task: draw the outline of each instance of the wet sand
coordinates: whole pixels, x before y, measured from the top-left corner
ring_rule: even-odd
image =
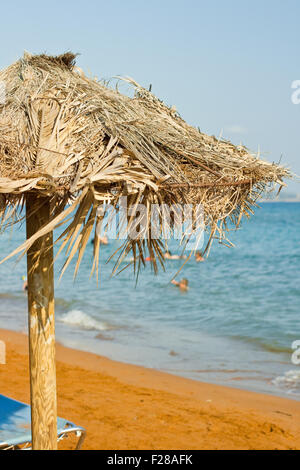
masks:
[[[165,449],[300,449],[300,402],[286,399],[203,383],[140,367],[121,363],[93,354],[66,348],[57,344],[57,355],[58,412],[60,416],[68,419],[86,428],[87,436],[83,449],[112,449],[116,450]],[[16,399],[29,403],[29,382],[27,337],[22,334],[0,329],[0,340],[5,341],[7,349],[7,365],[0,365],[0,392]],[[67,440],[59,447],[69,449],[72,444],[72,440]]]

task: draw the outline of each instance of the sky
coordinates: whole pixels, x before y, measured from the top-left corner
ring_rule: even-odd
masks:
[[[300,176],[300,89],[296,100],[299,104],[292,103],[292,94],[298,91],[291,88],[294,81],[300,80],[299,54],[300,34],[299,22],[300,14],[300,0],[294,0],[170,0],[125,0],[84,0],[53,0],[49,2],[16,0],[1,3],[1,45],[0,69],[19,59],[25,50],[34,53],[59,54],[68,50],[79,53],[77,64],[89,75],[107,79],[117,75],[132,77],[146,88],[152,83],[152,91],[169,105],[173,105],[187,122],[200,128],[203,132],[227,138],[237,144],[242,143],[265,159],[276,162],[280,161]],[[300,193],[299,179],[289,183],[288,191]]]

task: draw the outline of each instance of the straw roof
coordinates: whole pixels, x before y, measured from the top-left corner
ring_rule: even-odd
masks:
[[[61,238],[67,250],[66,267],[76,253],[79,257],[77,269],[89,238],[97,222],[97,207],[106,200],[116,207],[121,196],[127,196],[129,207],[143,202],[149,209],[151,204],[179,204],[190,203],[203,205],[206,229],[210,233],[208,247],[214,237],[226,242],[226,232],[228,220],[238,227],[242,215],[249,216],[260,195],[277,183],[283,185],[283,178],[289,177],[288,169],[262,160],[242,146],[237,147],[229,142],[205,135],[197,129],[186,124],[173,107],[169,108],[151,93],[130,79],[126,79],[134,88],[134,97],[130,98],[96,80],[88,78],[75,65],[75,56],[70,53],[55,57],[25,53],[24,57],[0,73],[0,80],[6,85],[6,103],[0,106],[0,215],[4,224],[10,221],[24,205],[26,193],[35,192],[42,202],[44,197],[50,198],[53,210],[49,224],[34,237],[23,244],[13,254],[29,248],[37,238],[62,223],[69,221]],[[149,239],[132,240],[128,238],[123,246],[123,257],[132,250],[135,259],[142,263],[146,252],[150,253],[155,270],[159,261],[163,264],[162,241]],[[97,232],[93,268],[98,265],[99,243]]]

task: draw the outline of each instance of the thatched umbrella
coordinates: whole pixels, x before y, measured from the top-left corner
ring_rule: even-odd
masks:
[[[170,108],[132,80],[126,79],[136,90],[132,99],[93,79],[87,78],[75,65],[75,56],[69,53],[56,57],[41,55],[34,56],[26,53],[23,58],[0,73],[0,80],[6,85],[6,103],[0,107],[0,212],[3,226],[20,220],[22,209],[26,206],[27,240],[7,258],[18,253],[27,253],[30,367],[33,449],[56,449],[56,395],[53,268],[53,229],[65,223],[66,228],[59,238],[62,242],[59,252],[66,247],[66,259],[63,272],[77,253],[76,275],[92,229],[104,219],[97,209],[105,201],[116,207],[121,196],[127,196],[128,208],[135,208],[140,202],[146,206],[149,223],[151,204],[203,204],[205,228],[209,233],[207,251],[213,239],[217,238],[226,244],[227,221],[239,226],[242,215],[249,216],[259,196],[276,183],[283,185],[283,178],[289,176],[288,171],[281,166],[263,161],[243,147],[204,134],[184,122],[174,108]],[[163,264],[164,241],[151,237],[151,224],[146,224],[148,236],[135,239],[129,236],[122,245],[117,264],[132,250],[134,263],[144,264],[146,251],[150,256],[154,269]],[[99,250],[99,230],[96,230],[92,271],[98,270]],[[128,216],[126,222],[129,227],[133,218]]]

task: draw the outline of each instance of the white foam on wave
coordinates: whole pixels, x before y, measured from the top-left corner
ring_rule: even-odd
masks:
[[[66,324],[75,326],[83,328],[89,330],[97,330],[101,331],[109,329],[108,325],[95,319],[89,315],[79,310],[71,310],[59,318],[59,321]]]
[[[300,394],[300,369],[296,370],[291,370],[287,372],[282,376],[277,377],[273,380],[273,384],[278,387],[283,388],[287,390],[287,393],[294,394]]]

